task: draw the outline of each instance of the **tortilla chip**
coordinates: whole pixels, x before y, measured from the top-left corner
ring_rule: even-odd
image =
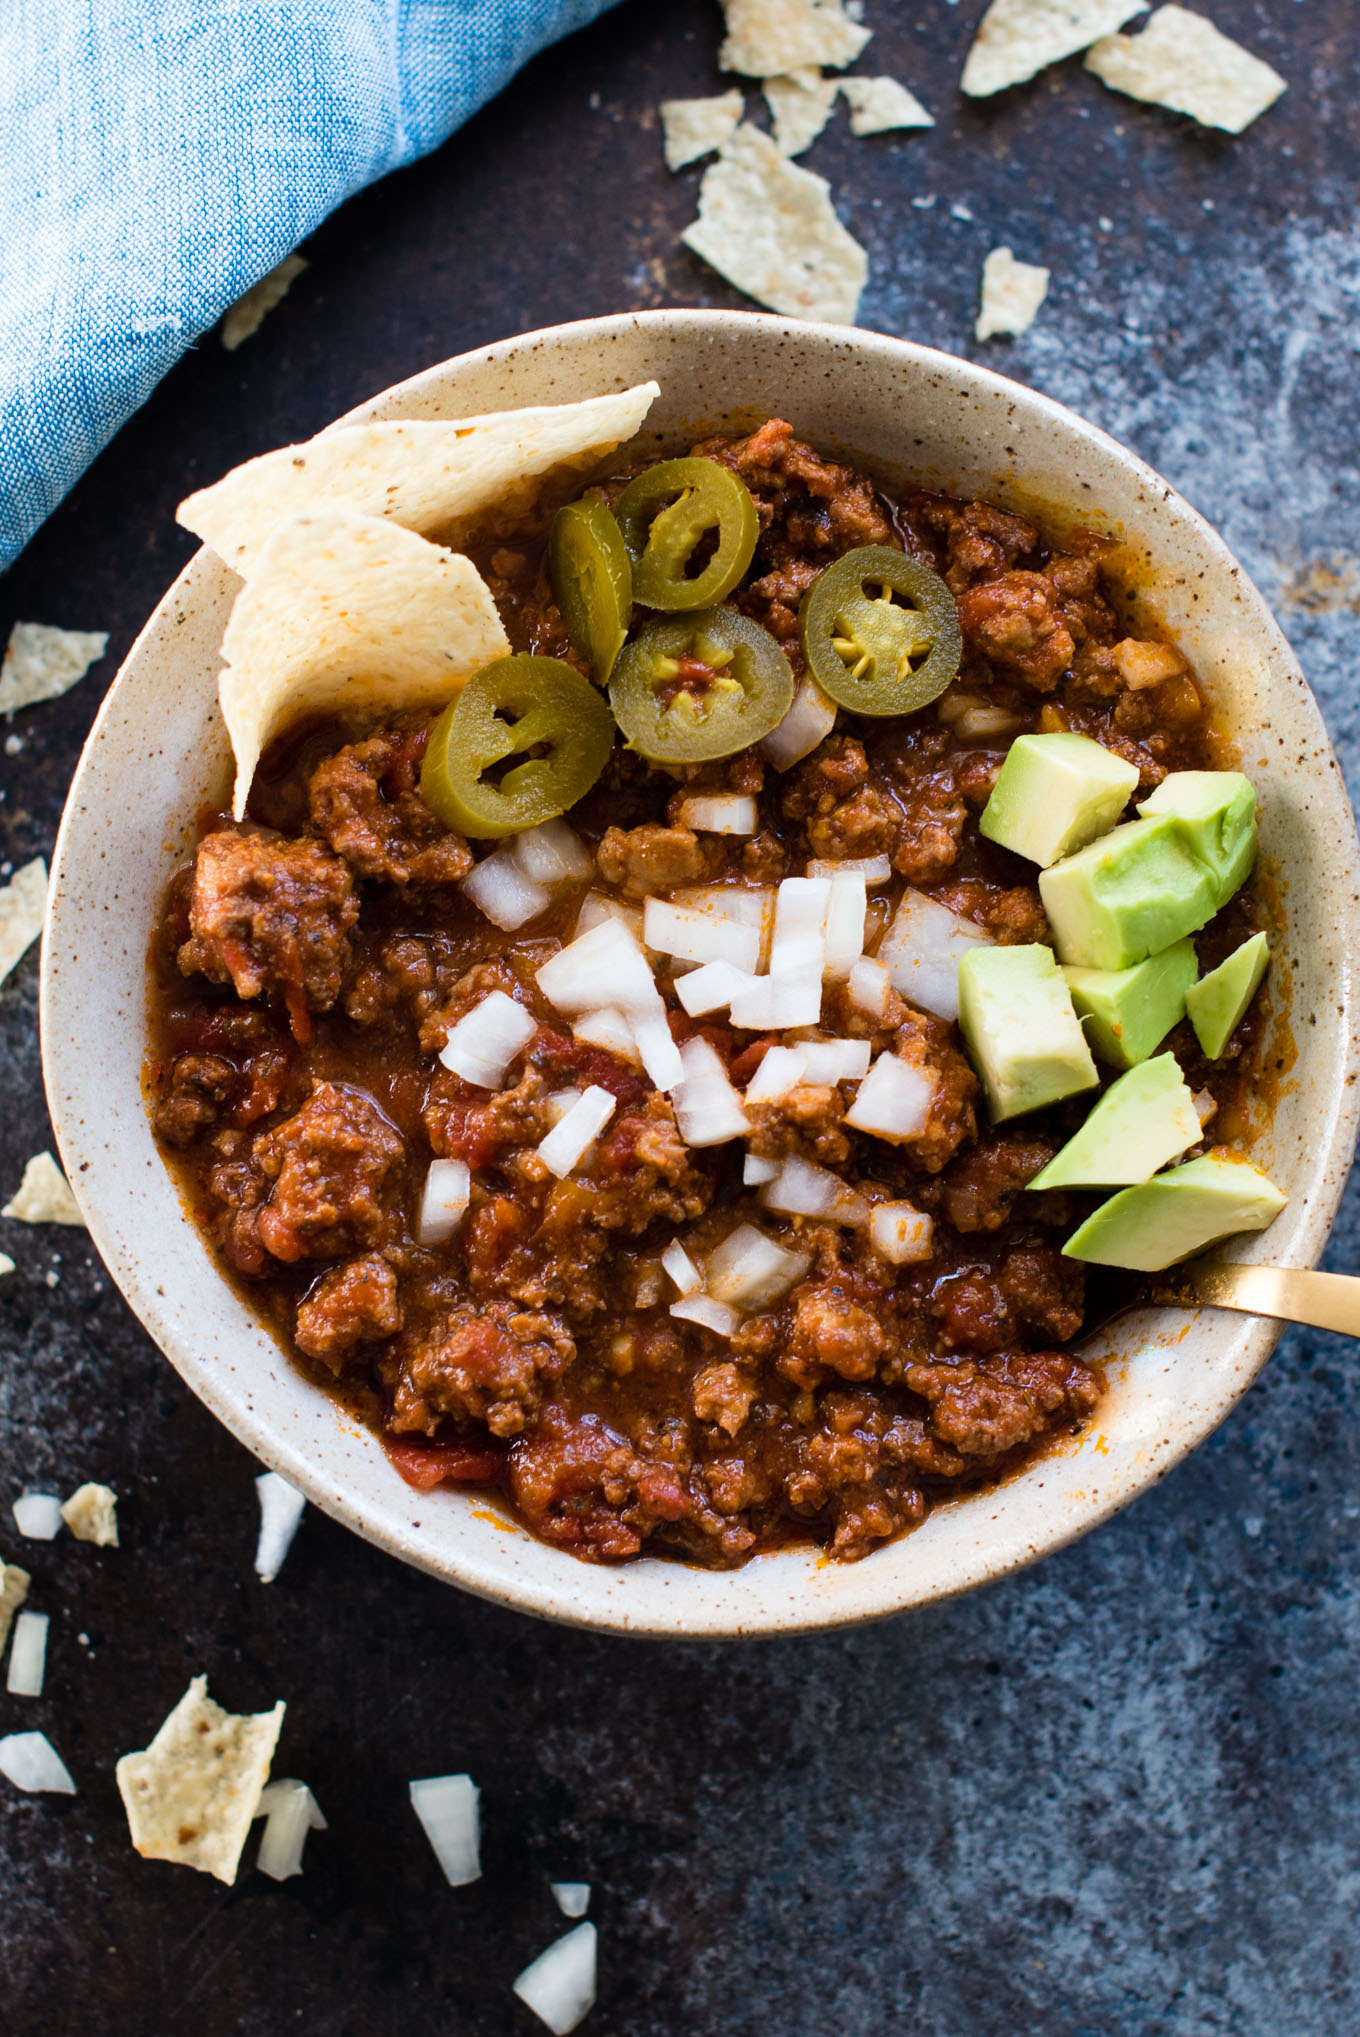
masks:
[[[0,671],[0,713],[12,713],[21,708],[63,695],[84,676],[92,664],[104,655],[109,641],[107,632],[74,631],[43,624],[16,622],[11,630]]]
[[[262,1715],[232,1715],[207,1697],[207,1676],[198,1676],[163,1723],[147,1749],[120,1758],[115,1771],[136,1850],[144,1858],[167,1860],[209,1873],[230,1886],[234,1882],[244,1844],[268,1774],[285,1711],[282,1701]]]
[[[225,350],[234,351],[258,330],[265,318],[286,296],[292,284],[309,266],[305,258],[292,253],[262,278],[223,316],[220,329],[221,343]]]
[[[821,72],[815,68],[765,80],[763,90],[773,121],[773,138],[781,156],[792,157],[802,153],[823,130],[832,111],[838,87],[836,79],[823,79]]]
[[[215,485],[188,497],[177,509],[177,521],[203,539],[233,570],[249,576],[269,535],[281,522],[305,510],[346,507],[458,546],[474,533],[481,536],[521,527],[548,477],[560,471],[582,472],[636,433],[659,390],[656,383],[575,403],[494,413],[453,422],[397,421],[338,427],[304,444],[281,448],[236,468]]]
[[[660,105],[665,163],[670,170],[677,171],[689,163],[717,150],[741,119],[744,111],[744,96],[738,88],[713,97],[663,101]]]
[[[1145,10],[1147,0],[992,0],[969,51],[960,83],[962,91],[971,96],[987,96],[1034,77],[1041,70],[1087,48]]]
[[[719,68],[756,77],[781,76],[808,66],[842,67],[855,59],[873,34],[848,16],[840,0],[722,0],[728,33],[719,50]]]
[[[42,931],[45,916],[48,888],[48,872],[44,861],[40,856],[19,869],[8,883],[0,888],[0,983],[4,982]]]
[[[86,1483],[79,1487],[61,1506],[61,1517],[76,1539],[104,1547],[119,1547],[116,1515],[117,1497],[110,1487],[96,1483]]]
[[[1274,69],[1221,32],[1207,18],[1175,5],[1164,5],[1154,13],[1138,36],[1108,35],[1091,49],[1085,64],[1106,86],[1137,99],[1189,115],[1202,125],[1240,134],[1286,90],[1286,82]]]
[[[15,1615],[26,1599],[31,1581],[30,1574],[19,1566],[6,1563],[0,1559],[0,1656],[4,1651],[11,1625]]]
[[[980,313],[975,325],[975,338],[985,340],[997,334],[1019,336],[1029,329],[1047,293],[1050,274],[1049,268],[1017,261],[1007,246],[990,251],[983,267]]]
[[[27,1162],[19,1189],[0,1212],[5,1217],[33,1224],[52,1223],[75,1227],[85,1227],[85,1220],[67,1183],[51,1154],[45,1151],[34,1156]]]
[[[233,608],[224,634],[219,699],[238,765],[233,812],[242,819],[258,759],[271,736],[298,714],[443,706],[471,674],[511,649],[490,591],[472,562],[384,519],[337,507],[296,515],[274,532]]]
[[[897,129],[933,127],[935,121],[914,94],[897,80],[887,76],[871,77],[856,77],[841,78],[839,88],[849,104],[851,130],[858,137]]]
[[[867,255],[834,214],[827,180],[786,160],[768,135],[744,124],[725,142],[718,161],[705,172],[699,191],[699,216],[681,236],[686,244],[742,291],[778,312],[818,322],[853,324],[867,273]]]

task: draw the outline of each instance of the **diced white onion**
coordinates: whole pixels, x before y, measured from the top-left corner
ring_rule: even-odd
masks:
[[[638,1055],[645,1071],[656,1088],[671,1093],[685,1080],[682,1057],[672,1035],[664,1007],[658,995],[655,1010],[635,1011],[631,1017],[631,1028]]]
[[[42,1732],[31,1731],[0,1737],[0,1772],[17,1788],[25,1792],[75,1793],[75,1784],[68,1770],[46,1736]]]
[[[671,1096],[679,1133],[690,1147],[703,1147],[721,1144],[748,1133],[751,1128],[739,1095],[731,1083],[721,1058],[708,1040],[696,1035],[679,1048],[684,1078]]]
[[[556,2036],[563,2037],[576,2028],[595,2003],[597,1987],[597,1935],[595,1925],[584,1921],[532,1961],[512,1983],[513,1992]]]
[[[825,973],[834,980],[844,979],[863,952],[867,906],[866,882],[862,872],[842,869],[828,880],[807,880],[830,882],[830,896],[825,925]]]
[[[777,1175],[763,1190],[760,1199],[764,1206],[777,1212],[822,1218],[852,1226],[862,1226],[869,1218],[869,1204],[831,1171],[794,1157],[784,1159]]]
[[[893,1142],[919,1137],[926,1128],[938,1085],[936,1074],[927,1067],[905,1061],[898,1054],[881,1053],[863,1081],[844,1120],[845,1124]]]
[[[744,1103],[749,1107],[758,1103],[779,1101],[806,1079],[807,1055],[805,1047],[800,1044],[790,1047],[775,1045],[766,1051],[744,1094]]]
[[[711,1256],[705,1273],[708,1292],[716,1299],[748,1311],[764,1308],[780,1298],[803,1276],[811,1262],[810,1254],[785,1249],[752,1225],[744,1224],[735,1229]]]
[[[833,878],[838,874],[850,872],[862,875],[868,888],[875,888],[891,881],[893,873],[891,861],[886,853],[872,857],[836,859],[813,859],[806,866],[807,877]]]
[[[809,1084],[820,1086],[832,1086],[843,1081],[860,1080],[866,1075],[870,1064],[870,1045],[866,1040],[833,1039],[802,1042],[799,1050],[804,1054],[804,1073],[800,1079]]]
[[[20,1534],[29,1539],[50,1541],[57,1535],[63,1525],[60,1498],[54,1494],[30,1492],[24,1494],[13,1503],[13,1515]]]
[[[892,1264],[903,1265],[921,1262],[931,1257],[933,1225],[932,1218],[904,1202],[879,1204],[872,1210],[869,1221],[869,1235],[874,1248]]]
[[[780,1165],[778,1161],[748,1152],[745,1156],[743,1166],[743,1186],[758,1186],[773,1180],[780,1172]]]
[[[880,960],[863,957],[851,967],[847,983],[849,998],[852,1006],[873,1020],[882,1020],[887,1012],[891,981],[886,964]]]
[[[702,1016],[729,1006],[734,996],[755,979],[749,974],[727,961],[717,960],[702,965],[677,980],[675,986],[677,999],[690,1016]]]
[[[670,1305],[669,1313],[677,1319],[694,1322],[724,1337],[731,1337],[740,1326],[741,1316],[735,1308],[704,1293],[697,1293],[683,1297]]]
[[[565,1916],[572,1919],[583,1917],[588,1910],[591,1892],[591,1884],[587,1882],[553,1882],[548,1885],[559,1908]]]
[[[954,724],[957,735],[964,741],[982,742],[1018,733],[1023,726],[1022,718],[1013,712],[989,702],[979,700],[968,703],[958,715]]]
[[[254,1816],[265,1818],[266,1822],[257,1857],[257,1868],[267,1876],[278,1881],[301,1875],[303,1854],[308,1831],[327,1829],[326,1821],[308,1785],[293,1779],[281,1778],[270,1782],[262,1792]]]
[[[661,1265],[675,1286],[679,1295],[683,1297],[700,1291],[703,1286],[703,1275],[691,1257],[677,1239],[672,1241],[661,1256]]]
[[[670,903],[685,910],[709,913],[715,917],[755,929],[760,936],[762,961],[767,952],[773,929],[776,893],[774,886],[753,886],[739,883],[728,885],[710,885],[685,888],[672,893]]]
[[[809,675],[800,683],[789,711],[775,729],[759,745],[761,752],[777,770],[784,771],[812,752],[835,725],[837,710],[835,704]]]
[[[543,1112],[552,1127],[558,1125],[584,1094],[584,1090],[577,1088],[568,1088],[551,1094],[543,1100]]]
[[[454,1774],[415,1780],[409,1784],[410,1800],[449,1884],[456,1887],[476,1881],[481,1876],[479,1790],[468,1774]]]
[[[580,839],[566,822],[560,818],[545,822],[516,836],[510,846],[515,860],[525,877],[532,883],[550,890],[586,880],[591,876],[593,868],[592,858]]]
[[[537,1149],[538,1156],[554,1175],[562,1179],[573,1171],[602,1131],[617,1107],[617,1100],[608,1090],[592,1084],[567,1110],[565,1114],[540,1143]]]
[[[498,1087],[511,1061],[520,1053],[537,1032],[537,1023],[525,1008],[501,990],[492,990],[458,1020],[452,1028],[438,1058],[447,1070],[476,1085],[489,1088]]]
[[[754,978],[733,996],[729,1009],[733,1026],[752,1031],[781,1031],[797,1027],[817,1025],[821,1016],[822,994],[822,969],[819,961],[799,968]]]
[[[544,995],[561,1011],[569,1015],[611,1007],[629,1012],[653,1006],[659,1001],[654,975],[638,942],[620,921],[609,917],[551,957],[537,972],[537,982]]]
[[[49,1624],[49,1615],[23,1610],[18,1615],[14,1625],[7,1680],[7,1691],[12,1695],[35,1697],[41,1695],[45,1676],[45,1663]]]
[[[886,964],[893,985],[915,1005],[952,1022],[958,1017],[957,970],[961,957],[979,944],[994,945],[987,932],[910,887],[904,894],[893,921],[878,948],[878,959]]]
[[[456,1158],[436,1158],[430,1162],[422,1189],[416,1226],[418,1244],[429,1246],[443,1242],[453,1234],[466,1211],[470,1196],[471,1176],[467,1162]]]
[[[639,1059],[636,1041],[628,1018],[617,1008],[607,1007],[586,1013],[572,1024],[571,1031],[578,1042],[599,1047],[621,1059],[637,1064]]]
[[[749,795],[726,794],[722,795],[692,795],[682,800],[678,813],[678,825],[699,832],[709,832],[733,836],[750,836],[756,833],[758,826],[758,810],[755,798]]]
[[[574,938],[578,938],[606,920],[615,918],[629,930],[639,943],[642,939],[643,916],[641,907],[626,902],[597,891],[587,893],[581,904],[574,931]]]
[[[527,878],[509,845],[498,849],[476,865],[461,881],[461,889],[487,919],[504,931],[514,930],[544,912],[552,902],[551,892]]]
[[[755,972],[761,951],[759,930],[709,912],[691,910],[658,898],[648,898],[644,908],[644,941],[650,949],[700,964],[722,960],[749,974]]]
[[[803,877],[784,879],[777,888],[774,930],[769,966],[771,976],[814,965],[821,969],[825,964],[827,943],[827,921],[832,891],[831,879]]]
[[[1201,1126],[1206,1126],[1218,1110],[1218,1103],[1209,1091],[1206,1089],[1193,1093],[1192,1102]]]
[[[261,1517],[254,1566],[257,1574],[263,1582],[271,1582],[277,1577],[293,1541],[306,1504],[304,1495],[278,1473],[268,1472],[259,1476],[255,1481]]]

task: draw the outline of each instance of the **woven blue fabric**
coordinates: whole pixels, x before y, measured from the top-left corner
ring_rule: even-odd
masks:
[[[5,0],[0,9],[0,422],[0,569],[10,561],[91,460],[185,350],[349,195],[440,144],[541,48],[605,12],[610,0],[97,0]]]

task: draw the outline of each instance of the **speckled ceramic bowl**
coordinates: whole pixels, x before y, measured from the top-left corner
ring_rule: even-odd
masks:
[[[96,1243],[131,1306],[191,1387],[253,1453],[296,1483],[314,1503],[398,1557],[488,1598],[554,1619],[646,1635],[687,1637],[794,1632],[871,1619],[967,1590],[1008,1573],[1096,1526],[1169,1471],[1223,1419],[1266,1360],[1278,1331],[1264,1322],[1213,1313],[1150,1312],[1121,1321],[1108,1338],[1110,1391],[1092,1427],[995,1492],[935,1511],[919,1531],[850,1567],[805,1549],[760,1558],[728,1575],[652,1559],[616,1568],[586,1565],[533,1539],[483,1496],[410,1490],[389,1467],[375,1439],[302,1378],[221,1275],[183,1208],[151,1135],[141,1090],[148,943],[158,902],[203,798],[227,784],[228,746],[215,699],[219,644],[237,580],[206,550],[187,567],[151,617],[109,694],[80,762],[57,846],[42,976],[44,1058],[49,1096],[64,1161]],[[1316,704],[1263,600],[1205,521],[1133,455],[1056,404],[963,361],[877,335],[719,312],[660,312],[604,319],[531,334],[443,364],[378,398],[355,417],[438,418],[582,397],[655,377],[662,387],[645,440],[669,448],[698,432],[782,415],[825,450],[853,454],[888,480],[905,475],[1117,534],[1135,618],[1165,628],[1192,658],[1262,797],[1262,846],[1283,879],[1289,933],[1274,981],[1290,985],[1298,1052],[1256,1156],[1289,1193],[1290,1205],[1266,1237],[1236,1244],[1231,1256],[1308,1266],[1320,1255],[1350,1161],[1356,1128],[1357,848],[1351,813]]]

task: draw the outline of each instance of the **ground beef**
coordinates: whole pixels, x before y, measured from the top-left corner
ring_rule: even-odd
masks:
[[[710,838],[702,839],[688,828],[645,825],[626,831],[610,826],[598,847],[598,869],[604,883],[617,887],[626,898],[640,898],[704,882],[722,868],[724,850]]]
[[[174,1060],[168,1093],[155,1106],[154,1119],[159,1135],[175,1147],[186,1147],[217,1123],[223,1107],[234,1094],[238,1081],[238,1071],[233,1062],[220,1055],[187,1053]]]
[[[327,1259],[387,1243],[394,1226],[393,1203],[405,1154],[404,1141],[368,1095],[352,1087],[327,1081],[318,1084],[311,1098],[295,1116],[254,1140],[252,1159],[271,1187],[254,1226],[263,1245],[275,1258],[290,1264],[305,1259]]]
[[[190,938],[179,949],[178,964],[184,975],[201,974],[218,984],[230,983],[240,999],[281,995],[297,1039],[310,1038],[310,1012],[328,1011],[338,998],[349,951],[348,932],[358,917],[359,904],[346,866],[314,840],[280,840],[264,834],[223,829],[206,835],[197,852],[189,911]]]
[[[409,738],[384,733],[344,748],[318,765],[312,775],[308,794],[311,824],[357,875],[404,884],[453,884],[473,867],[464,837],[437,820],[417,790],[418,757]]]
[[[339,1372],[346,1357],[360,1345],[390,1337],[402,1328],[403,1314],[398,1298],[396,1273],[392,1265],[379,1254],[367,1254],[326,1272],[299,1308],[294,1335],[301,1351]]]

